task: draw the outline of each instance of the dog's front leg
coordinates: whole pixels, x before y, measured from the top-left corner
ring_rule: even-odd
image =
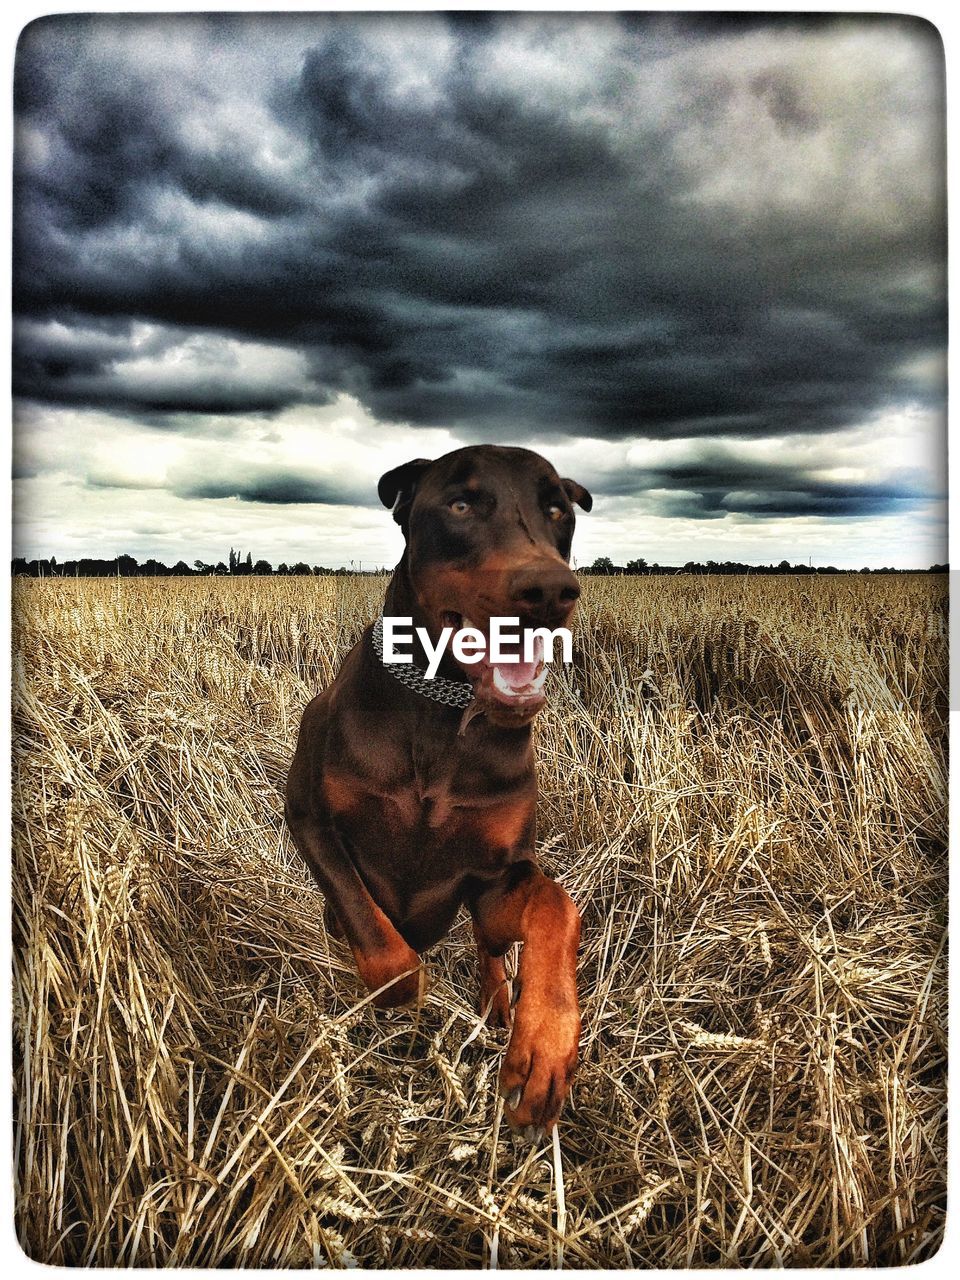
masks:
[[[579,915],[571,899],[559,885],[546,877],[532,861],[514,865],[502,879],[469,901],[478,940],[491,956],[502,955],[515,940],[523,944],[518,967],[519,997],[514,1014],[513,1030],[501,1071],[500,1088],[507,1101],[507,1116],[513,1127],[548,1130],[558,1118],[576,1066],[580,1024],[576,985],[576,963],[580,932]]]
[[[360,976],[369,990],[374,991],[390,983],[373,1001],[378,1007],[387,1008],[409,1003],[417,998],[420,985],[420,957],[404,940],[381,908],[374,902],[332,825],[296,812],[288,802],[286,817],[295,843],[331,907],[353,953]]]

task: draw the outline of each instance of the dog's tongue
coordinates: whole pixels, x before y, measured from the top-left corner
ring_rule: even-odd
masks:
[[[539,636],[535,638],[531,660],[527,661],[522,660],[522,647],[514,656],[519,660],[513,661],[501,661],[491,664],[492,674],[495,682],[503,692],[523,690],[534,681],[543,665],[544,651],[544,640]]]
[[[519,689],[528,684],[534,679],[540,662],[539,658],[529,662],[503,662],[491,664],[502,683],[512,689]]]
[[[501,648],[504,657],[493,663],[486,656],[477,671],[485,688],[496,692],[501,699],[521,701],[539,695],[546,675],[544,666],[545,642],[542,636],[535,637],[530,661],[523,660],[525,633],[521,634],[512,651],[504,643]],[[464,615],[461,625],[483,632]]]

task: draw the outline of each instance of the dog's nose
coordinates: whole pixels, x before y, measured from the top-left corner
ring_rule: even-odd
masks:
[[[581,593],[580,585],[575,575],[567,566],[552,564],[547,565],[537,564],[528,565],[514,571],[509,579],[509,594],[511,602],[531,614],[548,620],[561,619],[569,614]]]

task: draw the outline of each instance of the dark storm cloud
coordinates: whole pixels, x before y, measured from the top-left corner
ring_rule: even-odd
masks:
[[[592,20],[442,17],[221,20],[96,17],[43,19],[21,41],[16,72],[15,384],[18,395],[40,401],[94,405],[136,414],[265,412],[350,392],[380,420],[452,428],[467,440],[508,433],[663,438],[828,432],[861,423],[893,404],[941,404],[942,383],[914,371],[944,341],[943,202],[940,186],[889,181],[869,199],[878,143],[852,104],[835,183],[821,200],[803,186],[776,200],[778,175],[748,168],[755,137],[770,128],[786,150],[829,142],[833,119],[818,103],[816,62],[772,53],[741,75],[745,92],[708,56],[715,45],[777,33],[849,31],[851,22],[675,21],[654,15]],[[123,322],[135,320],[283,347],[304,356],[303,378],[278,370],[253,379],[220,371],[183,380],[123,373]],[[796,514],[808,503],[841,515],[881,509],[897,495],[827,492],[740,473],[699,489],[699,515],[730,509],[731,494],[744,491],[736,509],[763,511],[764,493]],[[512,23],[518,39],[541,22],[540,52],[568,73],[542,87],[528,82],[523,66],[493,71]],[[648,84],[694,43],[707,59],[671,81],[685,97],[643,98]],[[870,21],[869,30],[907,31],[915,47],[927,45],[926,80],[940,84],[940,57],[925,27]],[[743,127],[740,187],[724,188],[733,161],[718,154],[727,118]],[[310,501],[287,476],[234,494],[255,501]],[[919,126],[897,142],[908,161],[941,142]],[[182,72],[157,43],[158,30],[190,47]],[[270,137],[244,134],[244,101],[257,105]],[[608,53],[590,60],[590,42],[598,32]],[[37,326],[64,317],[54,341]],[[406,54],[397,55],[397,32],[413,37]],[[701,136],[710,144],[694,163],[690,150]],[[907,112],[890,129],[910,128]]]

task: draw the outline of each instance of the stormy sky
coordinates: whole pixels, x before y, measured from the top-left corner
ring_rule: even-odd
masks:
[[[231,546],[275,562],[393,564],[401,537],[375,495],[378,475],[402,461],[481,441],[530,445],[594,492],[595,508],[577,524],[576,559],[807,561],[818,564],[920,567],[945,559],[945,277],[943,62],[937,37],[922,21],[867,17],[425,14],[68,16],[39,20],[21,36],[15,71],[14,316],[15,554],[224,560]]]

